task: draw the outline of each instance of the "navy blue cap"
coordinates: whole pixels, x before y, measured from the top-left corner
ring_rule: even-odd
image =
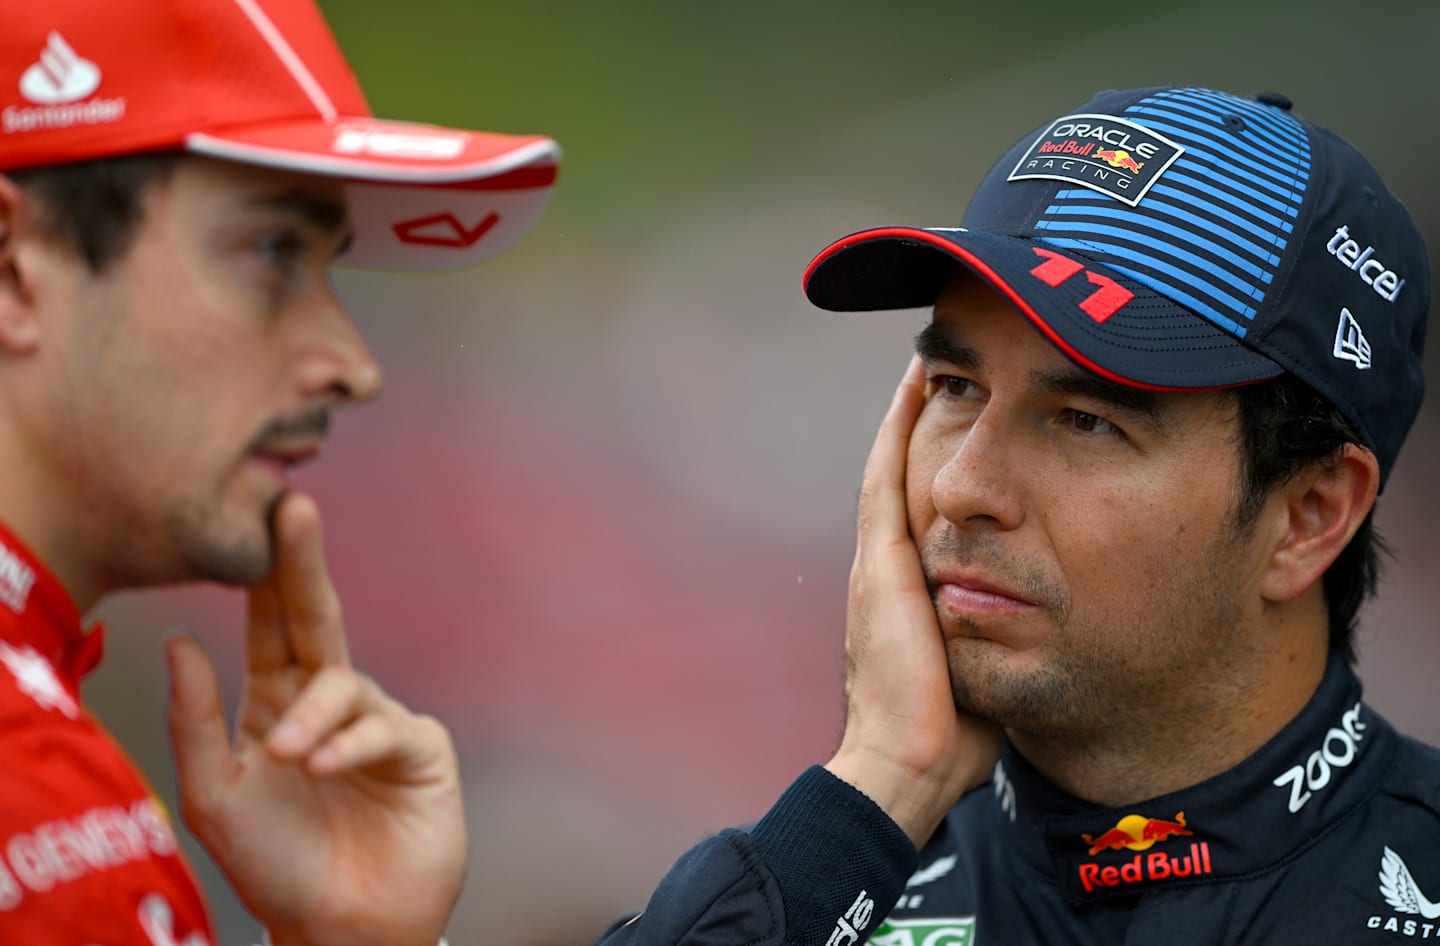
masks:
[[[1430,297],[1429,255],[1412,217],[1365,158],[1341,138],[1292,114],[1288,99],[1268,92],[1251,100],[1209,90],[1153,88],[1105,92],[1013,145],[982,180],[958,228],[883,227],[852,234],[824,249],[805,272],[804,291],[816,306],[841,312],[931,306],[958,265],[968,267],[1009,298],[1045,337],[1082,367],[1119,383],[1161,390],[1204,390],[1237,386],[1292,373],[1323,396],[1354,424],[1387,477],[1423,399],[1422,355]]]

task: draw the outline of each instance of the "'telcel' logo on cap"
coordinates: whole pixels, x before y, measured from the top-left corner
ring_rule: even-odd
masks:
[[[1131,206],[1137,205],[1146,192],[1184,151],[1184,147],[1141,125],[1111,115],[1080,114],[1060,117],[1032,144],[1006,180],[1047,179],[1066,181],[1107,194]]]
[[[1362,253],[1358,240],[1352,238],[1347,226],[1340,226],[1326,246],[1327,251],[1349,269],[1353,271],[1380,296],[1389,302],[1395,302],[1406,281],[1398,273],[1390,269],[1375,256],[1375,246],[1366,246]]]
[[[80,57],[63,37],[57,31],[51,31],[37,61],[24,72],[20,81],[20,91],[27,100],[40,105],[55,105],[77,101],[91,95],[100,85],[101,73],[96,64]]]

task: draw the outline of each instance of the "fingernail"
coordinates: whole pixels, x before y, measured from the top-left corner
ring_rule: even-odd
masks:
[[[299,752],[305,747],[307,740],[306,732],[300,724],[292,721],[285,721],[272,728],[268,741],[272,750],[286,754],[291,754]]]

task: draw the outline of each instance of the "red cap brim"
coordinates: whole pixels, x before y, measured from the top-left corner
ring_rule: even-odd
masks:
[[[345,181],[355,240],[338,264],[360,269],[431,270],[463,266],[494,256],[515,242],[539,217],[557,176],[560,152],[554,140],[541,136],[514,136],[360,117],[331,120],[319,118],[253,125],[191,134],[183,142],[187,152],[225,160],[341,179]]]

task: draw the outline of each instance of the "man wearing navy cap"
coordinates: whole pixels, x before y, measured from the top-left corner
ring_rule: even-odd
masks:
[[[993,165],[956,228],[886,227],[849,235],[820,252],[804,276],[807,297],[827,310],[934,309],[873,447],[862,490],[847,632],[849,710],[842,745],[827,765],[808,770],[752,829],[723,832],[689,852],[660,886],[646,911],[611,932],[605,942],[901,944],[1036,943],[1392,943],[1440,936],[1440,752],[1399,735],[1364,703],[1353,667],[1356,612],[1377,581],[1373,508],[1423,397],[1421,361],[1430,290],[1426,248],[1408,213],[1359,152],[1270,93],[1251,100],[1195,88],[1108,91],[1027,135]]]
[[[278,946],[435,946],[460,893],[468,849],[455,752],[443,725],[404,708],[350,664],[338,598],[327,573],[316,503],[289,488],[289,471],[320,452],[332,411],[375,396],[381,373],[329,281],[332,264],[414,271],[467,264],[500,252],[536,220],[555,177],[559,153],[553,140],[377,120],[312,0],[48,0],[8,5],[0,45],[0,761],[0,943],[54,946],[215,946],[205,901],[179,851],[167,811],[80,700],[80,682],[101,656],[101,634],[81,617],[112,590],[208,580],[248,588],[244,681],[233,739],[227,727],[214,670],[198,640],[179,635],[166,646],[172,682],[168,715],[184,817]]]

